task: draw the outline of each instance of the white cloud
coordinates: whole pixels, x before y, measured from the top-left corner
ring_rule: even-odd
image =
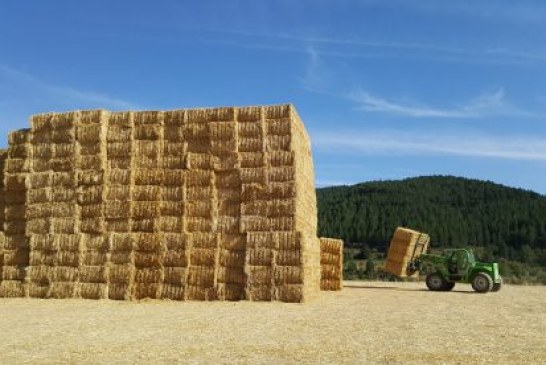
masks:
[[[363,132],[359,131],[331,133],[323,131],[311,134],[314,148],[321,151],[328,151],[328,153],[340,154],[399,155],[420,155],[453,156],[491,158],[511,160],[546,161],[546,139],[526,136],[512,136],[508,137],[475,135],[461,133],[457,135],[451,134],[394,131],[375,131]]]
[[[366,91],[361,91],[350,94],[349,98],[358,104],[358,109],[371,112],[380,112],[411,117],[430,118],[481,118],[489,116],[523,116],[530,117],[536,114],[524,111],[514,106],[506,99],[504,90],[501,88],[492,93],[485,93],[471,100],[465,104],[452,108],[441,108],[418,104],[412,104],[388,100],[374,95]]]

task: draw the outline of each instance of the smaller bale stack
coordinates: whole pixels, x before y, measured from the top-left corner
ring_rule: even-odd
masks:
[[[321,257],[320,263],[321,265],[321,290],[326,291],[336,291],[341,290],[343,277],[343,241],[338,239],[328,238],[319,238],[320,243]]]
[[[412,277],[419,274],[417,273],[408,276],[407,270],[407,266],[411,259],[421,254],[426,253],[430,239],[430,235],[406,228],[398,227],[395,231],[390,244],[385,267],[385,271],[400,277]]]

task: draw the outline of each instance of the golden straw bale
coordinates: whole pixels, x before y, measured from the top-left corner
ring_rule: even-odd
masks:
[[[104,206],[100,203],[97,204],[95,204],[80,206],[81,210],[80,211],[80,216],[83,218],[92,218],[103,215],[103,208]]]
[[[163,183],[164,175],[164,171],[159,169],[139,169],[134,171],[135,177],[135,185],[159,185]]]
[[[209,128],[210,138],[216,140],[234,140],[237,138],[238,126],[237,122],[212,122],[212,120],[209,124]]]
[[[242,236],[238,234],[226,233],[222,233],[220,242],[222,248],[229,250],[239,251],[247,249],[246,248],[246,240]]]
[[[156,201],[161,200],[161,188],[156,185],[138,185],[133,188],[132,195],[132,199],[135,201]]]
[[[16,158],[25,159],[29,157],[30,153],[30,149],[28,144],[24,144],[20,145],[15,145],[10,147],[8,151],[8,154],[9,158]]]
[[[185,167],[190,169],[190,173],[194,172],[200,172],[197,170],[209,170],[213,169],[216,162],[215,157],[209,153],[207,148],[204,154],[196,151],[187,152],[185,160]]]
[[[274,274],[275,280],[276,285],[293,284],[304,284],[304,274],[302,266],[276,266]]]
[[[30,171],[30,160],[26,159],[7,159],[5,163],[5,173],[12,173],[14,174],[28,172]]]
[[[266,164],[269,166],[293,166],[295,158],[295,152],[293,151],[287,152],[289,151],[271,151],[266,153]]]
[[[81,253],[77,251],[76,252],[64,251],[59,251],[58,253],[57,260],[56,264],[60,266],[73,267],[78,267],[81,263]]]
[[[214,267],[216,262],[217,250],[213,249],[206,249],[194,248],[191,253],[190,261],[191,265],[198,266],[203,266]]]
[[[105,168],[106,166],[105,160],[102,156],[98,155],[92,155],[88,156],[80,156],[78,167],[83,170],[100,170]],[[72,171],[74,168],[72,164],[71,169],[63,170],[53,170],[56,171]]]
[[[277,135],[268,135],[266,139],[266,152],[277,151],[291,151],[292,136],[286,135],[281,136]]]
[[[110,118],[110,113],[104,110],[101,110],[90,110],[82,111],[80,115],[78,125],[82,126],[96,124],[104,124]]]
[[[171,250],[169,250],[165,252],[165,254],[163,264],[166,268],[169,267],[187,267],[188,265],[188,255],[185,251],[181,250],[177,251]]]
[[[118,157],[111,157],[113,158],[108,158],[107,165],[108,169],[123,169],[127,170],[133,168],[133,161],[131,158],[125,157],[116,158]]]
[[[53,239],[55,247],[62,251],[74,252],[82,249],[83,241],[82,243],[81,235],[77,234],[53,234]]]
[[[23,282],[20,281],[4,280],[0,282],[0,297],[7,298],[13,298],[24,297],[25,291]]]
[[[184,285],[176,284],[163,284],[161,294],[161,298],[164,299],[171,300],[175,300],[179,301],[184,300],[184,291],[185,293]]]
[[[269,266],[246,266],[245,268],[247,276],[247,281],[249,285],[264,284],[271,284],[273,276],[273,269]]]
[[[281,119],[290,118],[291,116],[293,107],[290,105],[276,105],[274,106],[270,106],[264,107],[265,119]]]
[[[260,121],[255,121],[253,122],[238,123],[238,128],[237,133],[238,137],[255,137],[253,138],[262,137],[265,135],[264,123]]]
[[[73,218],[53,218],[50,225],[52,233],[57,234],[73,234],[78,233],[78,222]]]
[[[104,214],[106,218],[110,219],[131,218],[131,203],[127,201],[109,201],[104,207]]]
[[[266,124],[267,135],[291,135],[292,120],[289,118],[284,118],[286,119],[268,120],[267,119]]]
[[[218,283],[223,283],[236,284],[240,285],[241,289],[244,286],[246,279],[244,268],[226,267],[220,267],[218,270],[218,277],[217,279]]]
[[[69,202],[73,202],[76,198],[76,191],[74,188],[70,188],[64,187],[60,186],[62,187],[52,187],[51,190],[51,201],[57,203]]]
[[[77,182],[76,175],[74,171],[69,171],[71,172],[55,172],[51,173],[51,185],[54,187],[62,187],[71,188],[76,186]]]
[[[132,204],[132,216],[136,218],[156,218],[160,217],[161,212],[160,211],[160,204],[157,202],[135,201]]]
[[[76,289],[76,284],[72,282],[52,282],[49,289],[48,294],[48,298],[60,299],[73,298],[75,297]]]
[[[248,232],[245,236],[246,240],[246,244],[247,250],[250,249],[260,248],[277,249],[278,247],[278,237],[276,233],[269,231],[264,232]]]
[[[237,117],[238,121],[243,122],[260,120],[264,117],[263,108],[259,106],[249,106],[251,107],[246,107],[238,108],[238,110]]]
[[[188,268],[188,285],[206,287],[212,287],[214,284],[214,268],[210,267],[195,266]]]
[[[209,186],[197,187],[194,186],[186,188],[185,195],[187,201],[211,200],[215,199],[215,194],[216,190],[213,186]]]
[[[158,225],[158,229],[161,231],[166,232],[179,233],[183,231],[184,229],[184,220],[182,217],[172,216],[173,217],[167,216],[163,216],[159,221]]]
[[[272,230],[277,231],[288,231],[295,230],[296,228],[296,221],[294,217],[293,217],[279,216],[281,217],[277,217],[269,218],[269,225]]]
[[[147,298],[152,299],[159,299],[161,295],[161,289],[162,285],[154,283],[135,283],[133,289],[135,299],[139,300]]]
[[[177,126],[183,124],[185,121],[186,110],[172,110],[164,112],[164,125],[167,126]]]
[[[131,265],[111,265],[108,271],[108,281],[111,283],[127,284],[131,283],[134,279],[135,273],[135,268]]]
[[[213,211],[213,203],[209,201],[189,201],[184,204],[184,215],[191,217],[208,217],[208,218],[212,217]]]
[[[241,202],[238,196],[232,196],[227,199],[217,200],[217,211],[219,215],[226,216],[239,217],[241,214]]]
[[[28,250],[30,247],[30,238],[23,234],[19,235],[14,235],[4,236],[3,233],[0,233],[0,243],[2,243],[1,239],[3,239],[3,244],[4,250],[20,250],[18,249]]]
[[[299,250],[280,250],[277,252],[276,261],[277,265],[284,266],[297,266],[302,265],[302,260],[301,251]]]
[[[80,145],[79,147],[79,151],[80,155],[95,155],[99,154],[104,153],[104,146],[100,143],[94,143],[92,144],[88,144]]]
[[[276,182],[295,181],[296,175],[294,167],[290,166],[285,166],[281,167],[270,167],[267,171],[268,177],[268,181]]]
[[[26,270],[25,268],[10,266],[4,266],[0,272],[0,281],[5,280],[17,280],[21,281],[25,280],[26,276]]]
[[[112,252],[110,255],[110,260],[111,264],[116,265],[133,265],[134,267],[134,260],[135,254],[131,251],[120,251],[118,252]]]
[[[30,220],[26,222],[26,226],[27,234],[31,235],[32,234],[45,234],[52,233],[52,223],[51,219],[44,218],[46,219],[36,219]],[[8,228],[8,225],[15,223],[13,222],[6,222],[6,228]]]
[[[232,233],[237,233],[239,232],[240,222],[240,218],[231,216],[219,216],[217,219],[217,231],[219,232]]]
[[[99,234],[103,232],[104,232],[105,223],[103,218],[82,218],[80,221],[80,230],[82,233]]]
[[[50,271],[50,275],[49,279],[54,282],[74,282],[78,280],[79,276],[79,271],[78,267],[71,267],[61,266],[64,264],[59,262],[59,266],[52,267]]]
[[[141,125],[136,125],[135,127],[134,138],[137,140],[158,140],[162,138],[163,133],[161,125],[155,124],[145,124]]]
[[[271,266],[273,262],[273,250],[268,248],[255,248],[247,250],[248,259],[248,265],[259,266]]]
[[[80,284],[80,294],[81,298],[86,299],[96,299],[94,300],[103,299],[108,299],[108,285],[104,283],[96,282],[84,282]]]
[[[152,234],[146,233],[133,234],[133,239],[135,246],[135,250],[142,251],[153,252],[157,252],[165,250],[164,236],[160,233],[154,233]]]
[[[159,142],[155,141],[142,140],[138,140],[134,142],[134,153],[141,158],[147,157],[153,159],[157,159],[160,155],[161,145]]]
[[[164,277],[162,269],[150,269],[146,268],[148,269],[136,269],[135,272],[135,282],[138,283],[155,283],[162,282]]]
[[[32,145],[32,151],[33,151],[32,155],[34,159],[42,159],[46,160],[52,158],[54,154],[54,150],[55,146],[54,144],[46,143],[37,143]],[[25,157],[27,156],[23,157],[21,158],[27,158]]]
[[[79,261],[81,265],[90,266],[99,266],[104,265],[107,263],[108,259],[108,254],[102,251],[92,250],[87,250],[82,252],[83,261]]]
[[[124,125],[115,125],[109,124],[107,131],[107,139],[108,145],[115,143],[124,143],[132,140],[133,136],[133,129],[128,125],[122,126]],[[110,149],[109,151],[108,153],[110,153]]]
[[[57,144],[53,144],[53,158],[57,158],[61,159],[66,158],[70,158],[74,156],[76,152],[75,144],[71,143],[61,143]]]
[[[111,142],[107,144],[107,152],[108,158],[114,157],[121,158],[128,158],[131,156],[133,149],[133,143],[131,142]]]
[[[213,219],[200,217],[187,217],[185,221],[185,228],[187,232],[210,232],[214,230],[216,226],[216,222]]]
[[[110,184],[117,185],[127,185],[131,184],[131,170],[112,169],[107,172],[108,177],[107,179]]]
[[[141,268],[148,267],[155,267],[157,268],[161,266],[161,258],[156,252],[135,251],[134,256],[134,265]]]
[[[108,219],[106,223],[106,232],[130,232],[132,227],[131,220],[129,219],[123,218],[125,219]]]
[[[28,267],[28,272],[27,276],[30,282],[37,283],[50,283],[53,273],[54,267],[46,266],[36,265]]]
[[[109,202],[114,201],[122,201],[122,202],[131,200],[131,186],[127,185],[109,185],[108,188],[106,195],[106,198]]]
[[[187,166],[187,160],[186,156],[182,155],[178,156],[165,156],[163,157],[160,165],[165,169],[169,169],[176,170],[185,169]]]
[[[263,168],[241,168],[239,170],[241,182],[244,184],[256,183],[261,184],[267,184],[268,180],[267,179],[267,169]]]
[[[103,186],[80,186],[78,189],[78,203],[81,205],[94,204],[101,203],[104,199],[105,195]]]
[[[100,170],[96,171],[78,171],[77,174],[77,179],[78,185],[100,185],[104,184],[104,171]]]
[[[282,285],[277,288],[278,294],[278,300],[285,302],[294,303],[299,303],[305,300],[304,293],[304,286],[297,284],[295,285]]]
[[[184,205],[185,204],[180,201],[163,201],[161,204],[161,216],[164,217],[181,217],[184,213]]]
[[[261,216],[241,216],[240,223],[240,233],[243,233],[255,231],[268,231],[270,228],[269,224],[269,220],[265,217]]]
[[[18,130],[9,132],[8,137],[8,142],[10,146],[13,146],[23,144],[28,144],[30,141],[31,136],[30,129],[20,129],[22,130]]]
[[[28,284],[28,289],[29,297],[32,298],[39,298],[43,299],[46,298],[49,291],[50,286],[49,282],[39,283],[41,282],[32,282]]]
[[[152,232],[156,231],[156,229],[157,225],[155,220],[153,219],[133,219],[131,223],[131,230],[134,232]]]
[[[98,143],[104,140],[106,135],[107,129],[106,124],[95,123],[95,124],[81,125],[77,127],[76,134],[77,140],[82,144],[91,144]]]
[[[238,151],[243,152],[265,152],[265,139],[261,137],[254,137],[240,136],[238,140]]]
[[[177,233],[165,233],[164,236],[165,245],[167,250],[171,250],[176,251],[185,250],[186,248],[186,236],[185,234]]]
[[[112,283],[108,285],[108,298],[112,300],[131,300],[132,298],[131,289],[130,284],[123,283],[121,284],[114,283],[113,285]]]
[[[240,152],[239,155],[241,168],[260,168],[266,166],[266,154],[263,152]]]
[[[255,200],[241,203],[241,215],[248,216],[259,216],[266,217],[268,210],[268,201]]]

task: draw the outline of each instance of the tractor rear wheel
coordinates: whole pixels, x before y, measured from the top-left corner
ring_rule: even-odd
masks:
[[[471,283],[472,287],[476,292],[481,293],[486,293],[492,290],[493,288],[493,281],[490,275],[486,273],[482,272],[481,272],[477,274],[476,274]]]
[[[427,275],[426,280],[426,284],[429,290],[434,291],[442,291],[443,289],[446,285],[447,282],[440,273],[432,273]]]
[[[445,291],[449,291],[453,290],[454,286],[455,286],[455,282],[450,282],[446,281],[445,284],[444,288],[441,290]]]
[[[501,288],[503,284],[503,280],[501,276],[499,275],[500,282],[498,283],[494,283],[491,291],[494,292],[498,292]]]

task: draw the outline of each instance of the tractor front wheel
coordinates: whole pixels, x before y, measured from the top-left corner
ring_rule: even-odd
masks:
[[[450,282],[446,281],[445,284],[444,288],[441,290],[445,291],[449,291],[453,290],[453,289],[455,286],[455,282]]]
[[[501,288],[503,284],[503,280],[501,276],[499,276],[500,281],[498,282],[500,283],[494,283],[491,291],[494,292],[498,292]]]
[[[427,275],[426,280],[426,284],[429,290],[434,291],[442,291],[445,287],[447,282],[446,281],[441,274],[437,273],[432,273]]]
[[[486,273],[481,272],[477,274],[476,274],[471,283],[472,287],[476,292],[481,293],[486,293],[492,290],[493,288],[493,281],[490,275]]]

